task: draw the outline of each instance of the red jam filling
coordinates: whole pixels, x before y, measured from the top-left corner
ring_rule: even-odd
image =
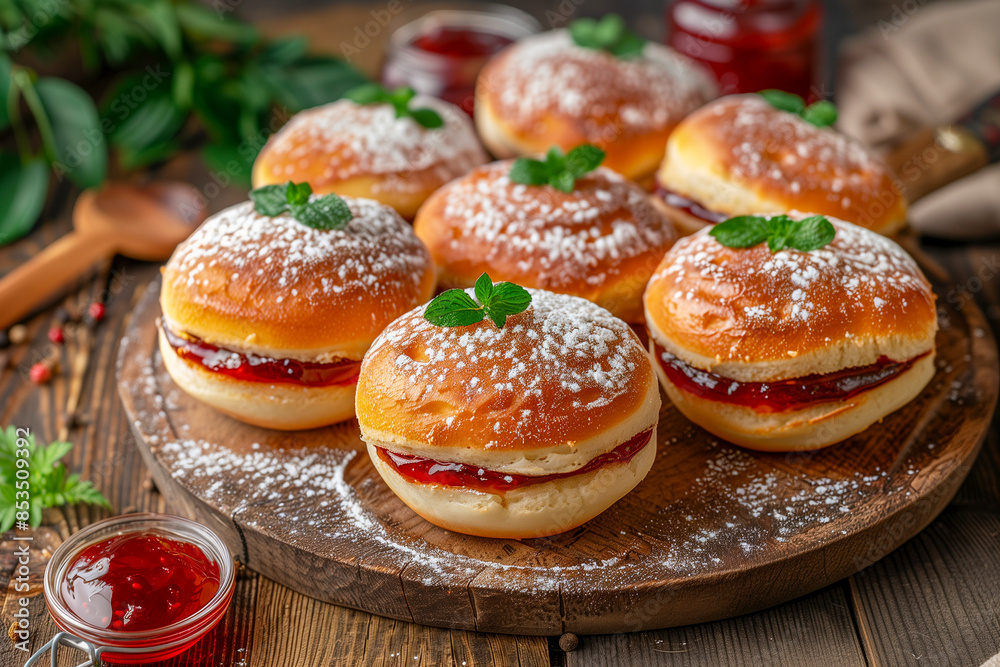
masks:
[[[347,360],[330,363],[307,362],[291,359],[275,359],[247,353],[240,353],[213,345],[187,333],[177,334],[164,323],[162,327],[167,341],[179,357],[213,372],[219,373],[243,381],[269,383],[282,383],[313,387],[336,386],[349,386],[357,383],[361,365],[361,361]]]
[[[696,201],[672,191],[657,183],[655,191],[656,196],[663,200],[668,206],[682,211],[709,224],[717,224],[728,219],[730,216],[712,211],[706,208]]]
[[[928,352],[902,363],[883,356],[873,365],[846,369],[827,374],[817,374],[769,383],[741,382],[693,367],[654,344],[657,359],[668,378],[675,386],[701,398],[748,407],[760,412],[780,412],[803,409],[828,402],[846,400],[879,386],[908,370]]]
[[[61,591],[68,608],[83,622],[95,628],[129,632],[160,629],[186,619],[207,606],[220,587],[220,567],[194,544],[150,534],[132,534],[113,537],[85,548],[73,559],[61,584]]]
[[[438,26],[420,35],[412,42],[414,46],[424,51],[454,58],[462,58],[491,55],[499,51],[513,42],[510,38],[503,35],[460,27]]]
[[[612,450],[596,457],[580,468],[571,472],[532,476],[497,472],[466,464],[453,462],[443,462],[400,453],[390,452],[381,448],[377,449],[380,458],[401,475],[415,482],[467,488],[492,493],[501,493],[522,487],[591,472],[607,464],[628,462],[649,443],[652,433],[652,428],[639,434]]]

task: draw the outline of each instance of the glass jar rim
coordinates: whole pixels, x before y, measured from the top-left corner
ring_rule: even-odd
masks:
[[[494,3],[483,3],[472,5],[458,5],[453,8],[444,8],[431,10],[413,18],[397,28],[389,35],[387,49],[389,53],[405,53],[410,56],[432,60],[446,60],[448,56],[426,51],[413,45],[416,38],[426,29],[427,25],[461,26],[509,38],[516,40],[540,32],[543,26],[535,17],[519,9],[506,5]],[[399,19],[405,19],[408,14],[404,14]]]
[[[235,583],[236,566],[228,547],[216,533],[202,524],[180,516],[155,513],[133,513],[113,517],[92,524],[72,535],[53,552],[45,568],[43,585],[47,607],[59,626],[98,646],[106,646],[111,652],[139,643],[150,651],[188,639],[183,631],[199,627],[204,621],[229,603]],[[63,602],[60,583],[71,561],[84,548],[110,537],[150,532],[192,543],[199,547],[207,557],[215,561],[219,567],[219,588],[205,606],[190,616],[165,627],[139,631],[119,631],[97,628],[80,620]],[[153,644],[157,640],[164,642]]]

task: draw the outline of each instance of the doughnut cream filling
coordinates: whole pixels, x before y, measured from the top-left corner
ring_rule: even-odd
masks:
[[[844,369],[825,374],[817,374],[767,383],[738,381],[694,367],[676,357],[654,342],[654,349],[658,363],[672,384],[678,388],[701,398],[750,408],[762,414],[806,409],[820,404],[847,400],[892,380],[909,370],[920,360],[932,353],[929,351],[905,361],[897,361],[885,356],[880,357],[876,363],[867,366]]]
[[[492,471],[473,465],[454,462],[445,462],[389,451],[380,447],[376,448],[380,459],[401,476],[414,483],[429,484],[470,489],[490,493],[501,493],[522,487],[588,473],[610,464],[627,463],[650,443],[653,428],[641,432],[609,451],[595,457],[578,469],[568,472],[533,476]]]
[[[164,318],[160,323],[167,342],[180,359],[209,371],[243,381],[273,384],[279,383],[310,387],[351,386],[357,383],[361,366],[361,360],[340,360],[329,362],[311,362],[294,359],[283,359],[266,357],[247,352],[233,350],[211,344],[189,333],[179,330]]]
[[[707,224],[714,225],[724,221],[731,216],[713,211],[694,199],[687,197],[665,187],[657,180],[654,194],[668,206],[700,220]]]

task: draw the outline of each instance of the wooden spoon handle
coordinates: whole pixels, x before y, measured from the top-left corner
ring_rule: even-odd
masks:
[[[47,247],[30,260],[12,271],[0,280],[0,331],[16,323],[92,268],[96,262],[112,253],[114,245],[110,238],[89,234],[71,232]]]

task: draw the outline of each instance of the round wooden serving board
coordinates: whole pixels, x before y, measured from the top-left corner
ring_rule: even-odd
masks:
[[[397,499],[374,471],[354,421],[315,431],[286,433],[258,429],[227,418],[187,396],[169,379],[157,351],[158,285],[153,284],[138,305],[119,353],[119,389],[145,461],[172,510],[196,518],[217,530],[245,565],[299,592],[334,603],[423,624],[496,632],[538,635],[635,631],[702,622],[759,610],[824,587],[880,559],[922,529],[944,508],[972,466],[996,403],[998,378],[997,349],[981,312],[969,302],[959,311],[941,299],[937,373],[921,397],[860,435],[820,452],[783,455],[753,453],[719,441],[687,421],[663,398],[657,460],[647,478],[632,493],[585,526],[552,538],[521,541],[478,538],[452,533],[425,522]]]

